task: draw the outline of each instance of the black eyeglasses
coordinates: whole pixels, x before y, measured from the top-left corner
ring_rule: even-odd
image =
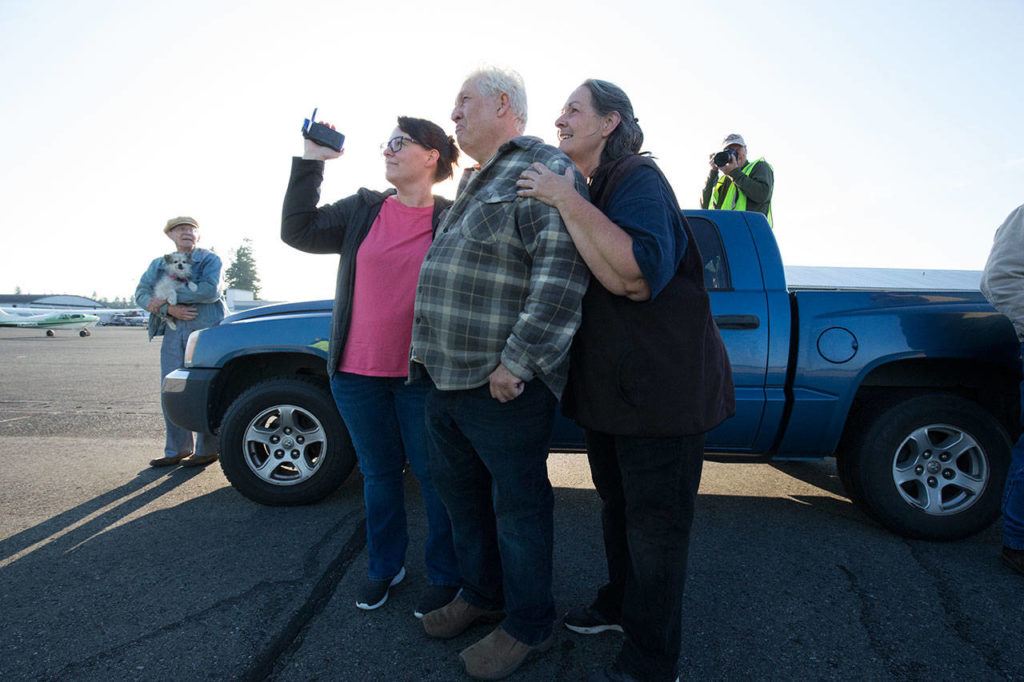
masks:
[[[411,138],[403,136],[396,136],[379,146],[382,153],[386,150],[389,150],[393,153],[397,153],[401,151],[404,145],[412,143],[413,144],[420,144],[420,146],[426,146]]]

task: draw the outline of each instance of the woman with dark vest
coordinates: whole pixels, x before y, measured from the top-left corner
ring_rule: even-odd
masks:
[[[340,254],[329,344],[327,370],[334,399],[351,437],[363,477],[369,562],[367,579],[356,589],[355,605],[362,610],[376,609],[386,602],[390,589],[405,577],[405,554],[408,543],[404,494],[404,468],[406,459],[419,480],[428,522],[425,561],[429,584],[414,608],[416,617],[447,604],[455,596],[460,582],[449,517],[432,483],[427,460],[424,403],[428,382],[407,383],[415,289],[421,265],[449,200],[432,194],[433,185],[452,176],[459,152],[453,139],[434,123],[420,118],[400,117],[387,142],[382,145],[386,179],[394,188],[382,192],[363,188],[351,196],[317,208],[325,162],[343,153],[306,140],[303,158],[294,158],[283,208],[281,239],[304,252]]]
[[[602,501],[602,518],[609,579],[590,606],[573,608],[566,616],[565,625],[576,633],[591,634],[611,629],[623,631],[626,637],[613,665],[595,673],[590,680],[674,680],[681,647],[681,610],[690,531],[702,467],[705,433],[734,413],[734,393],[728,356],[711,315],[700,253],[668,182],[650,156],[639,154],[643,137],[627,95],[616,85],[592,78],[573,91],[556,122],[560,147],[589,179],[592,205],[574,191],[571,174],[559,175],[538,164],[522,174],[519,195],[533,197],[558,208],[578,250],[594,275],[583,302],[583,321],[572,345],[569,382],[563,400],[564,411],[584,428],[593,480]]]

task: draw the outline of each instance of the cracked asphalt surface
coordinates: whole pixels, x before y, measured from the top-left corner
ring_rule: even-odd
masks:
[[[157,342],[148,345],[143,329],[99,328],[85,340],[67,331],[46,339],[39,330],[0,328],[0,680],[466,680],[456,653],[488,632],[480,627],[445,643],[427,639],[411,610],[426,580],[422,560],[425,521],[414,477],[407,483],[411,527],[407,577],[379,612],[355,610],[352,595],[366,568],[364,518],[358,474],[318,506],[266,508],[237,495],[215,464],[202,471],[149,469],[147,461],[162,451]],[[705,467],[694,530],[684,611],[682,679],[1024,680],[1024,578],[1001,566],[999,523],[974,538],[949,544],[904,540],[874,525],[844,498],[832,463],[710,462]],[[555,452],[549,464],[556,500],[555,594],[560,612],[589,599],[604,574],[597,501],[584,455]],[[578,636],[560,628],[553,649],[515,674],[517,680],[580,680],[613,657],[620,635]]]

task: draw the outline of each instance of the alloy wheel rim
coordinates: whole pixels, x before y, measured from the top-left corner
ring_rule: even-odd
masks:
[[[894,453],[891,472],[896,489],[906,503],[930,515],[943,516],[961,513],[975,504],[981,497],[987,485],[990,474],[988,459],[982,447],[972,435],[955,426],[944,424],[933,424],[918,428],[905,438]]]
[[[322,423],[309,411],[292,404],[281,404],[266,408],[251,420],[244,433],[242,446],[246,464],[255,476],[266,482],[278,486],[295,485],[310,479],[320,468],[326,455],[327,437]]]

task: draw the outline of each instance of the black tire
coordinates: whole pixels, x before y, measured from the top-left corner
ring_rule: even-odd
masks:
[[[335,490],[348,478],[356,463],[354,448],[328,388],[314,381],[299,379],[274,379],[252,386],[237,397],[225,413],[220,430],[220,463],[225,476],[240,493],[257,502],[273,506],[309,504],[321,500]]]
[[[855,457],[846,455],[844,451],[839,451],[836,456],[837,473],[844,491],[851,501],[857,506],[864,510],[863,499],[861,491],[855,479],[854,472],[855,468],[849,465],[855,460]]]
[[[950,393],[918,394],[865,411],[851,420],[838,456],[837,468],[842,482],[851,500],[882,525],[905,537],[936,540],[953,540],[968,537],[988,527],[1000,514],[1001,496],[1010,459],[1011,441],[1001,424],[977,403]]]

